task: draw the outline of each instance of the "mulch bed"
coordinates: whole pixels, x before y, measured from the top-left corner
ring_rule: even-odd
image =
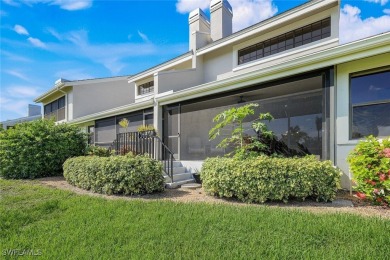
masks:
[[[352,206],[341,206],[335,203],[328,202],[328,203],[309,200],[301,201],[293,200],[287,203],[279,202],[267,202],[263,204],[249,204],[238,201],[234,199],[228,199],[215,197],[207,195],[202,188],[194,190],[178,188],[180,189],[168,189],[164,191],[166,192],[145,195],[127,196],[98,194],[75,187],[67,183],[65,179],[62,177],[48,177],[35,180],[42,185],[58,188],[64,190],[68,190],[80,194],[101,197],[108,199],[142,200],[146,201],[167,200],[186,203],[200,203],[198,202],[208,203],[227,204],[241,206],[275,207],[289,209],[296,209],[308,211],[315,213],[345,213],[356,214],[367,217],[380,217],[390,219],[390,208],[381,206],[374,206],[367,202],[363,201],[352,195],[350,195],[350,191],[342,190],[338,192],[336,200],[343,200],[352,202]]]

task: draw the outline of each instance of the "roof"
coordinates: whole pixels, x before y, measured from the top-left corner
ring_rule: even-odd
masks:
[[[210,43],[205,46],[198,49],[197,52],[202,54],[207,51],[205,50],[218,48],[230,43],[237,41],[252,35],[260,31],[265,27],[269,25],[273,27],[279,25],[280,20],[287,18],[292,19],[294,15],[301,14],[299,13],[307,14],[308,9],[315,10],[317,11],[321,8],[332,6],[336,6],[339,2],[339,0],[312,0],[295,7],[287,10],[274,16],[259,22],[255,24],[238,31],[230,35]]]
[[[314,11],[326,7],[339,5],[339,0],[312,0],[267,19],[248,27],[216,41],[210,43],[196,51],[197,56],[240,40],[257,33],[267,27],[274,27],[281,23],[283,19],[288,20],[298,16],[307,14],[308,11]],[[192,50],[176,57],[152,67],[138,73],[134,75],[117,77],[89,79],[61,82],[48,91],[44,93],[35,99],[34,102],[40,102],[45,98],[64,87],[85,84],[86,82],[90,83],[126,78],[133,81],[139,79],[148,75],[154,71],[161,69],[167,66],[171,66],[184,61],[193,55]]]
[[[40,102],[45,98],[49,96],[59,90],[65,87],[71,86],[75,86],[85,84],[89,84],[101,82],[106,82],[119,80],[123,80],[128,78],[128,76],[117,76],[113,77],[95,78],[93,79],[73,80],[67,80],[61,79],[57,80],[53,88],[52,88],[39,96],[35,99],[34,98],[34,102]]]

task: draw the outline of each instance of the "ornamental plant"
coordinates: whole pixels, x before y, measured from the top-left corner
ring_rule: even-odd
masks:
[[[117,194],[131,195],[138,194],[145,194],[164,191],[164,179],[162,171],[162,163],[145,155],[135,155],[129,154],[124,156],[112,156],[108,157],[90,156],[83,156],[70,158],[63,164],[64,176],[68,183],[83,189],[90,190],[97,193],[109,194]]]
[[[222,157],[209,158],[203,163],[201,174],[204,191],[210,195],[228,198],[236,198],[244,202],[254,203],[263,203],[267,201],[280,201],[287,202],[293,199],[305,200],[306,198],[310,198],[320,201],[331,201],[335,199],[339,185],[341,173],[339,169],[334,167],[332,161],[319,161],[313,156],[308,156],[301,158],[280,158],[265,156],[265,155],[254,158],[249,158],[242,160],[236,157],[230,158]]]
[[[4,178],[23,179],[32,179],[42,177],[60,175],[62,174],[62,166],[66,159],[76,156],[85,155],[87,144],[87,135],[81,132],[79,127],[73,126],[66,124],[57,124],[52,120],[41,119],[39,120],[28,122],[18,124],[13,128],[0,132],[0,176]]]
[[[104,147],[101,147],[93,145],[89,145],[87,148],[87,150],[86,154],[90,156],[108,157],[115,154],[114,153],[112,150],[111,150]]]
[[[232,147],[233,151],[226,156],[232,155],[236,158],[243,159],[250,158],[254,158],[260,155],[276,156],[283,157],[302,157],[310,153],[307,148],[299,143],[298,144],[299,149],[292,149],[282,140],[278,140],[274,133],[268,129],[267,124],[275,118],[269,113],[260,113],[256,119],[251,121],[247,118],[255,114],[255,109],[260,104],[252,103],[243,106],[230,108],[215,116],[213,120],[216,124],[209,132],[209,139],[211,140],[215,139],[221,134],[221,130],[228,126],[232,128],[231,135],[222,139],[222,141],[216,146],[222,148]],[[251,123],[251,129],[247,129],[243,126],[245,121]],[[249,135],[245,133],[248,130],[253,130],[253,135]]]
[[[355,189],[357,192],[357,196],[361,199],[370,201],[377,205],[383,205],[390,206],[390,137],[382,139],[375,138],[374,136],[369,136],[364,140],[360,141],[354,150],[349,155],[347,159],[354,177],[353,179],[356,183]]]

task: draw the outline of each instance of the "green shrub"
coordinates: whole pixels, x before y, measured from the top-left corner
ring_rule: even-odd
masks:
[[[93,156],[108,157],[112,155],[113,155],[113,151],[110,150],[104,147],[97,146],[93,145],[89,145],[87,148],[87,155]]]
[[[330,161],[319,161],[313,156],[309,156],[302,158],[274,158],[265,156],[261,156],[256,158],[250,158],[243,160],[235,158],[210,158],[205,161],[202,168],[201,175],[204,189],[209,194],[227,198],[234,197],[245,202],[258,202],[262,203],[268,200],[281,200],[286,202],[290,199],[294,198],[303,200],[308,197],[314,198],[318,201],[330,201],[334,199],[338,188],[341,174],[340,170],[334,167]]]
[[[84,155],[85,153],[87,136],[83,133],[81,133],[79,127],[62,124],[55,125],[54,120],[42,120],[35,121],[17,124],[14,128],[9,129],[0,133],[0,176],[7,178],[14,178],[18,179],[25,178],[35,178],[62,174],[62,166],[65,160],[70,157]]]
[[[350,169],[353,174],[354,180],[356,184],[355,190],[358,191],[357,195],[359,198],[368,200],[378,204],[390,205],[390,137],[380,140],[372,136],[368,136],[365,140],[360,141],[353,151],[349,155],[347,159],[350,165]]]
[[[159,162],[150,158],[145,155],[139,155],[135,156],[129,155],[124,156],[115,156],[107,157],[87,156],[77,157],[68,159],[64,164],[64,176],[69,183],[83,189],[89,190],[100,193],[109,194],[123,194],[127,195],[152,193],[152,192],[164,190],[164,180],[162,172],[162,164]]]

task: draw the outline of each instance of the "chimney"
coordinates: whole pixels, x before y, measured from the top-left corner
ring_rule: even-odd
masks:
[[[206,15],[202,10],[198,8],[193,11],[189,14],[189,50],[195,50],[200,48],[206,45],[210,42],[210,23]]]
[[[28,117],[34,116],[41,115],[41,106],[37,105],[29,104],[28,107]]]
[[[227,0],[212,0],[210,4],[211,27],[211,37],[212,41],[215,41],[230,35],[232,34],[232,22],[233,14],[231,6]]]

